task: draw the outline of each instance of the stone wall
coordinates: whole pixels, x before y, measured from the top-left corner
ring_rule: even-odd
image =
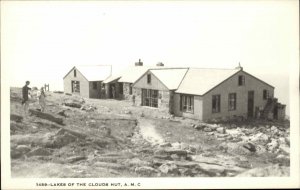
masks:
[[[168,112],[169,114],[170,110],[170,91],[159,91],[158,106],[159,109],[164,112]]]
[[[158,99],[158,109],[163,112],[167,113],[171,113],[173,112],[172,109],[173,104],[172,101],[173,97],[172,99],[174,93],[171,91],[165,91],[159,90]],[[135,97],[135,101],[134,105],[138,106],[142,106],[142,89],[140,88],[133,88],[133,94]]]
[[[133,84],[131,83],[123,83],[123,91],[124,99],[127,100],[132,100],[133,93],[133,89],[132,91],[132,94],[130,94],[130,86]]]
[[[141,91],[141,90],[142,89],[133,87],[133,94],[135,98],[134,105],[138,106],[142,106]]]

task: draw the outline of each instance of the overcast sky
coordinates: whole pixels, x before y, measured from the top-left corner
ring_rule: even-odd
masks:
[[[40,86],[45,83],[50,83],[50,87],[59,90],[63,90],[63,76],[75,65],[82,65],[109,64],[113,65],[113,72],[116,73],[127,66],[132,65],[141,58],[145,65],[153,65],[161,61],[167,66],[185,66],[211,68],[234,68],[240,62],[246,71],[266,81],[275,87],[275,93],[283,103],[289,104],[288,92],[289,64],[298,59],[299,28],[298,13],[298,2],[293,0],[287,1],[272,1],[195,1],[185,2],[173,1],[141,2],[135,1],[131,2],[71,1],[64,2],[50,1],[1,2],[1,64],[6,66],[9,71],[9,76],[5,82],[9,82],[11,86],[23,86],[26,80],[31,80],[31,86]]]

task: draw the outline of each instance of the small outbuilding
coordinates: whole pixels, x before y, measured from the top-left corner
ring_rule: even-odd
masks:
[[[88,98],[105,98],[105,89],[103,83],[104,80],[111,76],[111,69],[112,69],[110,65],[97,65],[93,66],[75,66],[65,75],[63,79],[64,81],[64,92],[67,93],[77,94],[83,97]]]

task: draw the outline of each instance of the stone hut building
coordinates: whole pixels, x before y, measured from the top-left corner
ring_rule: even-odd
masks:
[[[105,96],[105,90],[101,87],[103,87],[102,82],[106,79],[111,76],[111,66],[103,65],[98,65],[94,66],[75,66],[65,75],[63,79],[64,83],[64,92],[66,93],[70,93],[79,95],[86,98],[104,98]]]
[[[74,67],[64,78],[64,87],[66,93],[71,93],[78,94],[84,97],[93,98],[109,98],[123,100],[134,100],[134,105],[148,107],[179,116],[207,121],[214,119],[230,119],[238,117],[249,118],[280,119],[285,119],[285,105],[280,104],[274,96],[274,87],[246,72],[240,66],[234,69],[183,68],[179,68],[165,67],[161,62],[152,67],[143,66],[143,63],[139,60],[134,66],[129,67],[118,75],[111,76],[111,66],[81,67]]]

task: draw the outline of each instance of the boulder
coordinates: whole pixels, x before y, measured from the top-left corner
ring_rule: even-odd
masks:
[[[66,110],[62,110],[56,113],[59,115],[64,117],[68,117],[67,116],[65,113]]]
[[[265,146],[261,145],[256,145],[256,153],[258,154],[262,154],[266,152],[267,150]]]
[[[69,103],[64,103],[63,105],[70,107],[79,108],[83,107],[82,106],[81,104],[73,102]]]
[[[203,130],[203,131],[208,132],[212,132],[213,131],[212,128],[208,127],[205,127]]]
[[[129,165],[130,167],[133,166],[150,166],[150,163],[146,161],[141,160],[138,158],[132,158],[134,159],[129,159],[125,161],[126,165]]]
[[[127,168],[123,165],[115,163],[105,162],[95,162],[93,165],[97,167],[101,167],[114,169],[123,170],[121,169],[125,169]]]
[[[269,136],[263,133],[258,133],[256,134],[251,137],[250,138],[251,141],[257,143],[265,144],[268,143],[270,138],[269,137]]]
[[[216,134],[216,137],[219,138],[223,138],[229,136],[228,134]]]
[[[21,151],[20,151],[15,148],[11,148],[11,157],[12,159],[16,159],[21,157],[23,155]]]
[[[31,150],[30,146],[26,145],[19,145],[16,147],[16,151],[17,150],[23,154],[25,154]]]
[[[285,137],[285,141],[289,147],[290,145],[290,137],[288,136],[289,137]]]
[[[257,168],[251,169],[242,173],[237,175],[236,177],[287,177],[289,176],[289,172],[290,168],[288,167],[276,165],[271,165],[273,166],[270,166],[262,168]]]
[[[256,150],[256,148],[254,144],[247,142],[249,143],[246,143],[242,146],[247,149],[251,152],[255,152]]]
[[[203,130],[205,127],[205,125],[197,124],[199,125],[194,125],[194,128],[198,130]]]
[[[286,144],[285,138],[284,137],[280,137],[279,139],[278,137],[278,142],[280,145],[285,144]]]
[[[283,144],[279,146],[279,149],[284,153],[289,155],[290,153],[290,147],[286,145]]]
[[[174,154],[178,155],[179,156],[185,156],[186,158],[187,154],[187,152],[188,151],[179,149],[175,149],[169,148],[171,149],[165,149],[166,152],[171,155]]]
[[[272,141],[271,142],[267,144],[267,147],[270,152],[275,152],[275,151],[279,146],[279,145],[276,139],[272,139]]]
[[[180,173],[178,169],[177,165],[176,165],[173,163],[165,163],[163,164],[158,168],[160,172],[161,172],[165,174],[170,174],[170,173],[174,174],[178,174]]]
[[[178,160],[176,161],[181,160],[181,157],[176,154],[173,154],[170,156],[172,160]]]
[[[105,148],[110,142],[106,140],[102,139],[94,139],[93,142],[94,143],[100,147]]]
[[[63,125],[63,119],[61,118],[54,117],[54,116],[48,113],[41,112],[36,110],[30,109],[29,108],[29,112],[33,115],[37,116],[37,117],[51,121],[61,125]]]
[[[154,159],[155,158],[166,160],[172,160],[171,156],[169,155],[154,155]]]
[[[143,166],[141,167],[137,167],[135,170],[136,173],[143,176],[152,176],[158,173],[159,172],[155,169],[151,167],[147,166]]]
[[[189,145],[188,149],[188,153],[192,153],[192,154],[196,153],[198,149],[202,149],[201,148],[199,145],[198,147],[194,145]]]
[[[233,143],[229,142],[231,143],[226,143],[225,146],[222,142],[223,146],[223,147],[228,153],[232,154],[241,155],[249,155],[253,153],[254,152],[250,151],[251,147],[250,147],[251,145],[246,148],[248,146],[242,146],[246,144],[241,142],[239,143]]]
[[[77,137],[76,137],[73,135],[67,132],[62,133],[64,134],[55,135],[53,138],[53,139],[50,144],[49,144],[45,147],[58,148],[59,148],[67,145],[73,142],[77,141]]]
[[[275,158],[282,163],[283,162],[288,162],[289,164],[290,160],[290,157],[286,155],[280,154]]]
[[[73,156],[68,158],[67,157],[66,162],[71,163],[77,162],[78,161],[87,159],[87,157],[85,156]]]
[[[214,131],[221,126],[217,124],[212,124],[207,126],[209,127]]]
[[[275,135],[279,134],[280,131],[279,130],[276,126],[272,126],[271,128],[271,132],[274,136]]]
[[[18,122],[22,122],[23,118],[23,117],[18,115],[12,114],[10,114],[10,120],[13,121]]]
[[[105,157],[99,156],[101,157],[95,156],[97,157],[92,157],[92,160],[102,162],[118,163],[117,162],[119,158],[117,157]]]
[[[181,143],[179,142],[174,142],[176,143],[172,143],[171,146],[172,147],[176,149],[181,149]]]
[[[93,106],[89,105],[83,105],[83,107],[82,105],[80,109],[82,110],[89,111],[87,112],[95,111],[97,108]]]
[[[172,146],[170,142],[166,142],[166,143],[161,144],[158,146],[163,147],[171,147]]]
[[[199,167],[198,163],[194,162],[179,161],[174,161],[170,163],[174,163],[174,164],[178,166],[176,167],[190,168],[194,168]]]
[[[226,132],[225,128],[223,127],[218,127],[216,130],[218,133],[223,134]]]
[[[35,149],[30,151],[30,152],[27,153],[27,156],[47,156],[51,155],[51,152],[44,148],[39,147]]]
[[[206,172],[207,173],[208,173],[213,176],[218,175],[224,172],[225,171],[225,167],[221,165],[217,164],[205,163],[199,163],[200,168]]]
[[[235,128],[233,129],[228,129],[227,128],[226,133],[234,137],[238,137],[242,135],[243,135],[243,134],[240,129],[241,128]]]

